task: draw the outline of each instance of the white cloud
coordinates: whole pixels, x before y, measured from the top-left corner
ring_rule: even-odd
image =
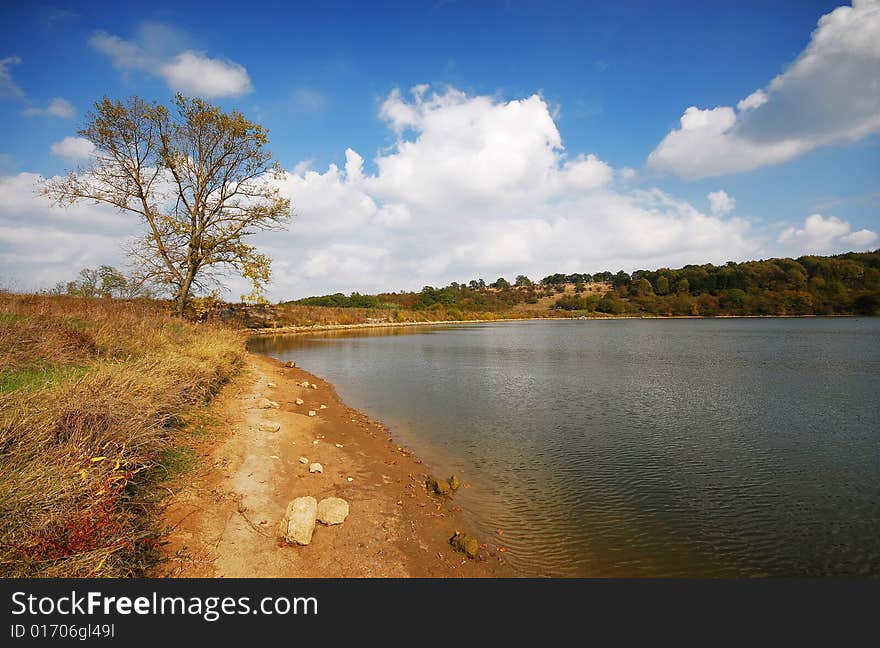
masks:
[[[710,192],[707,196],[710,203],[710,210],[713,215],[723,216],[731,212],[735,207],[736,202],[734,198],[730,196],[723,190],[720,190],[715,192]]]
[[[60,141],[53,143],[50,148],[52,154],[70,160],[78,160],[87,159],[95,151],[95,147],[89,140],[79,137],[66,137]]]
[[[877,233],[867,229],[862,229],[841,237],[840,240],[844,243],[851,246],[857,250],[868,250],[878,239]]]
[[[10,68],[13,66],[21,63],[21,59],[16,56],[0,59],[0,97],[9,97],[20,98],[24,96],[24,92],[21,89],[15,82],[12,76]]]
[[[136,31],[136,38],[130,41],[104,32],[96,32],[88,41],[93,48],[109,57],[114,67],[124,71],[138,70],[164,79],[170,89],[190,95],[212,98],[243,95],[253,91],[252,82],[245,67],[237,63],[219,58],[211,58],[203,53],[184,46],[187,39],[183,33],[158,23],[141,23]]]
[[[245,68],[239,64],[218,59],[211,59],[200,53],[192,51],[186,51],[179,54],[170,62],[162,66],[158,72],[166,81],[171,89],[193,95],[209,98],[243,95],[252,91],[250,78]]]
[[[50,287],[59,281],[72,279],[81,268],[105,263],[121,267],[124,262],[121,244],[137,231],[137,220],[130,215],[121,214],[112,208],[83,203],[69,208],[52,207],[48,199],[38,194],[40,176],[32,173],[21,173],[14,176],[0,176],[0,275],[16,289],[32,290]]]
[[[768,100],[768,96],[763,90],[759,89],[754,92],[744,99],[739,101],[737,104],[737,109],[739,112],[743,112],[757,108],[765,104]]]
[[[872,243],[877,240],[877,233],[866,229],[851,233],[851,227],[849,223],[841,220],[834,216],[825,217],[817,213],[807,217],[800,228],[792,226],[783,229],[778,238],[778,242],[790,249],[796,250],[798,254],[823,254],[848,251],[863,251],[869,248]]]
[[[361,155],[348,148],[344,169],[332,164],[322,172],[302,166],[288,173],[281,189],[291,198],[297,215],[288,233],[258,234],[258,241],[276,261],[273,298],[328,292],[391,290],[503,275],[511,277],[523,272],[539,277],[558,271],[592,271],[742,258],[757,247],[745,221],[709,215],[657,189],[625,190],[616,182],[628,182],[634,175],[625,168],[617,171],[592,154],[567,155],[547,102],[538,95],[510,101],[484,96],[469,96],[453,88],[434,93],[426,86],[416,86],[408,96],[393,90],[379,108],[380,117],[398,138],[395,144],[372,160],[369,172]]]
[[[43,115],[64,118],[73,118],[75,111],[73,105],[65,99],[57,97],[51,100],[45,108],[33,107],[28,108],[23,111],[24,116],[38,116]]]
[[[852,7],[840,7],[820,19],[809,44],[796,60],[764,89],[757,90],[737,104],[738,112],[726,106],[702,110],[692,105],[682,115],[680,128],[669,132],[647,159],[649,166],[690,178],[709,177],[751,170],[762,166],[784,162],[818,147],[853,142],[880,131],[880,85],[877,81],[877,71],[880,67],[880,0],[855,0]]]

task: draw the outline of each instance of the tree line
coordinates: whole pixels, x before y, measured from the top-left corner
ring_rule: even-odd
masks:
[[[536,283],[520,274],[512,283],[502,277],[491,283],[478,279],[439,288],[427,285],[419,292],[384,293],[372,296],[353,293],[349,296],[341,294],[305,298],[290,303],[341,307],[431,309],[443,308],[452,311],[506,311],[551,295],[560,295],[549,308],[571,312],[668,316],[880,314],[880,250],[863,253],[850,253],[833,256],[803,256],[796,259],[782,258],[719,265],[707,264],[647,270],[548,275]],[[603,284],[611,289],[585,294],[589,284]],[[575,292],[565,289],[573,283]]]

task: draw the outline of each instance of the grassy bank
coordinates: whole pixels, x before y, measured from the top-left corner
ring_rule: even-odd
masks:
[[[192,459],[179,437],[185,419],[233,375],[242,360],[243,346],[241,335],[223,327],[185,322],[169,317],[159,302],[0,294],[0,576],[122,576],[142,574],[157,556],[155,517],[161,482]]]

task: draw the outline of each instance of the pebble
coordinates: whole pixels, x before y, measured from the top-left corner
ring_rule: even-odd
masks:
[[[309,417],[313,417],[316,416],[317,412],[313,410],[308,411],[308,415]]]
[[[309,467],[309,472],[312,473],[323,473],[323,467],[320,463],[316,462],[312,463]]]
[[[299,458],[299,462],[302,464],[307,464],[309,463],[309,459],[308,458],[304,456],[300,456]]]
[[[259,426],[260,431],[267,432],[278,432],[281,428],[280,423],[276,422],[261,422]]]
[[[304,403],[303,399],[299,398],[295,399],[295,404],[298,405],[303,405]]]

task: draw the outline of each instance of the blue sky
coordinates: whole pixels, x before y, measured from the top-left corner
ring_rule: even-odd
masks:
[[[35,173],[50,177],[72,167],[86,152],[69,139],[96,98],[134,95],[167,102],[174,89],[212,94],[216,103],[239,110],[270,128],[271,148],[290,176],[288,190],[299,215],[286,235],[260,235],[256,240],[276,258],[274,298],[324,291],[412,288],[478,276],[647,267],[785,254],[824,253],[880,247],[880,146],[876,81],[880,63],[877,1],[867,0],[833,14],[840,2],[508,2],[265,2],[251,15],[242,16],[242,3],[212,2],[210,10],[184,3],[121,6],[119,2],[71,4],[7,3],[0,10],[0,118],[4,124],[1,145],[0,270],[16,287],[36,288],[100,262],[124,263],[115,241],[137,232],[137,224],[84,206],[67,217],[49,214],[47,205],[23,192]],[[482,169],[495,166],[474,188],[465,169]],[[35,243],[54,239],[61,248],[40,256]],[[448,204],[426,205],[425,196],[453,194]],[[811,39],[821,17],[832,14],[820,28],[827,38]],[[680,120],[690,106],[695,111],[688,131]],[[751,108],[736,105],[760,89]]]

